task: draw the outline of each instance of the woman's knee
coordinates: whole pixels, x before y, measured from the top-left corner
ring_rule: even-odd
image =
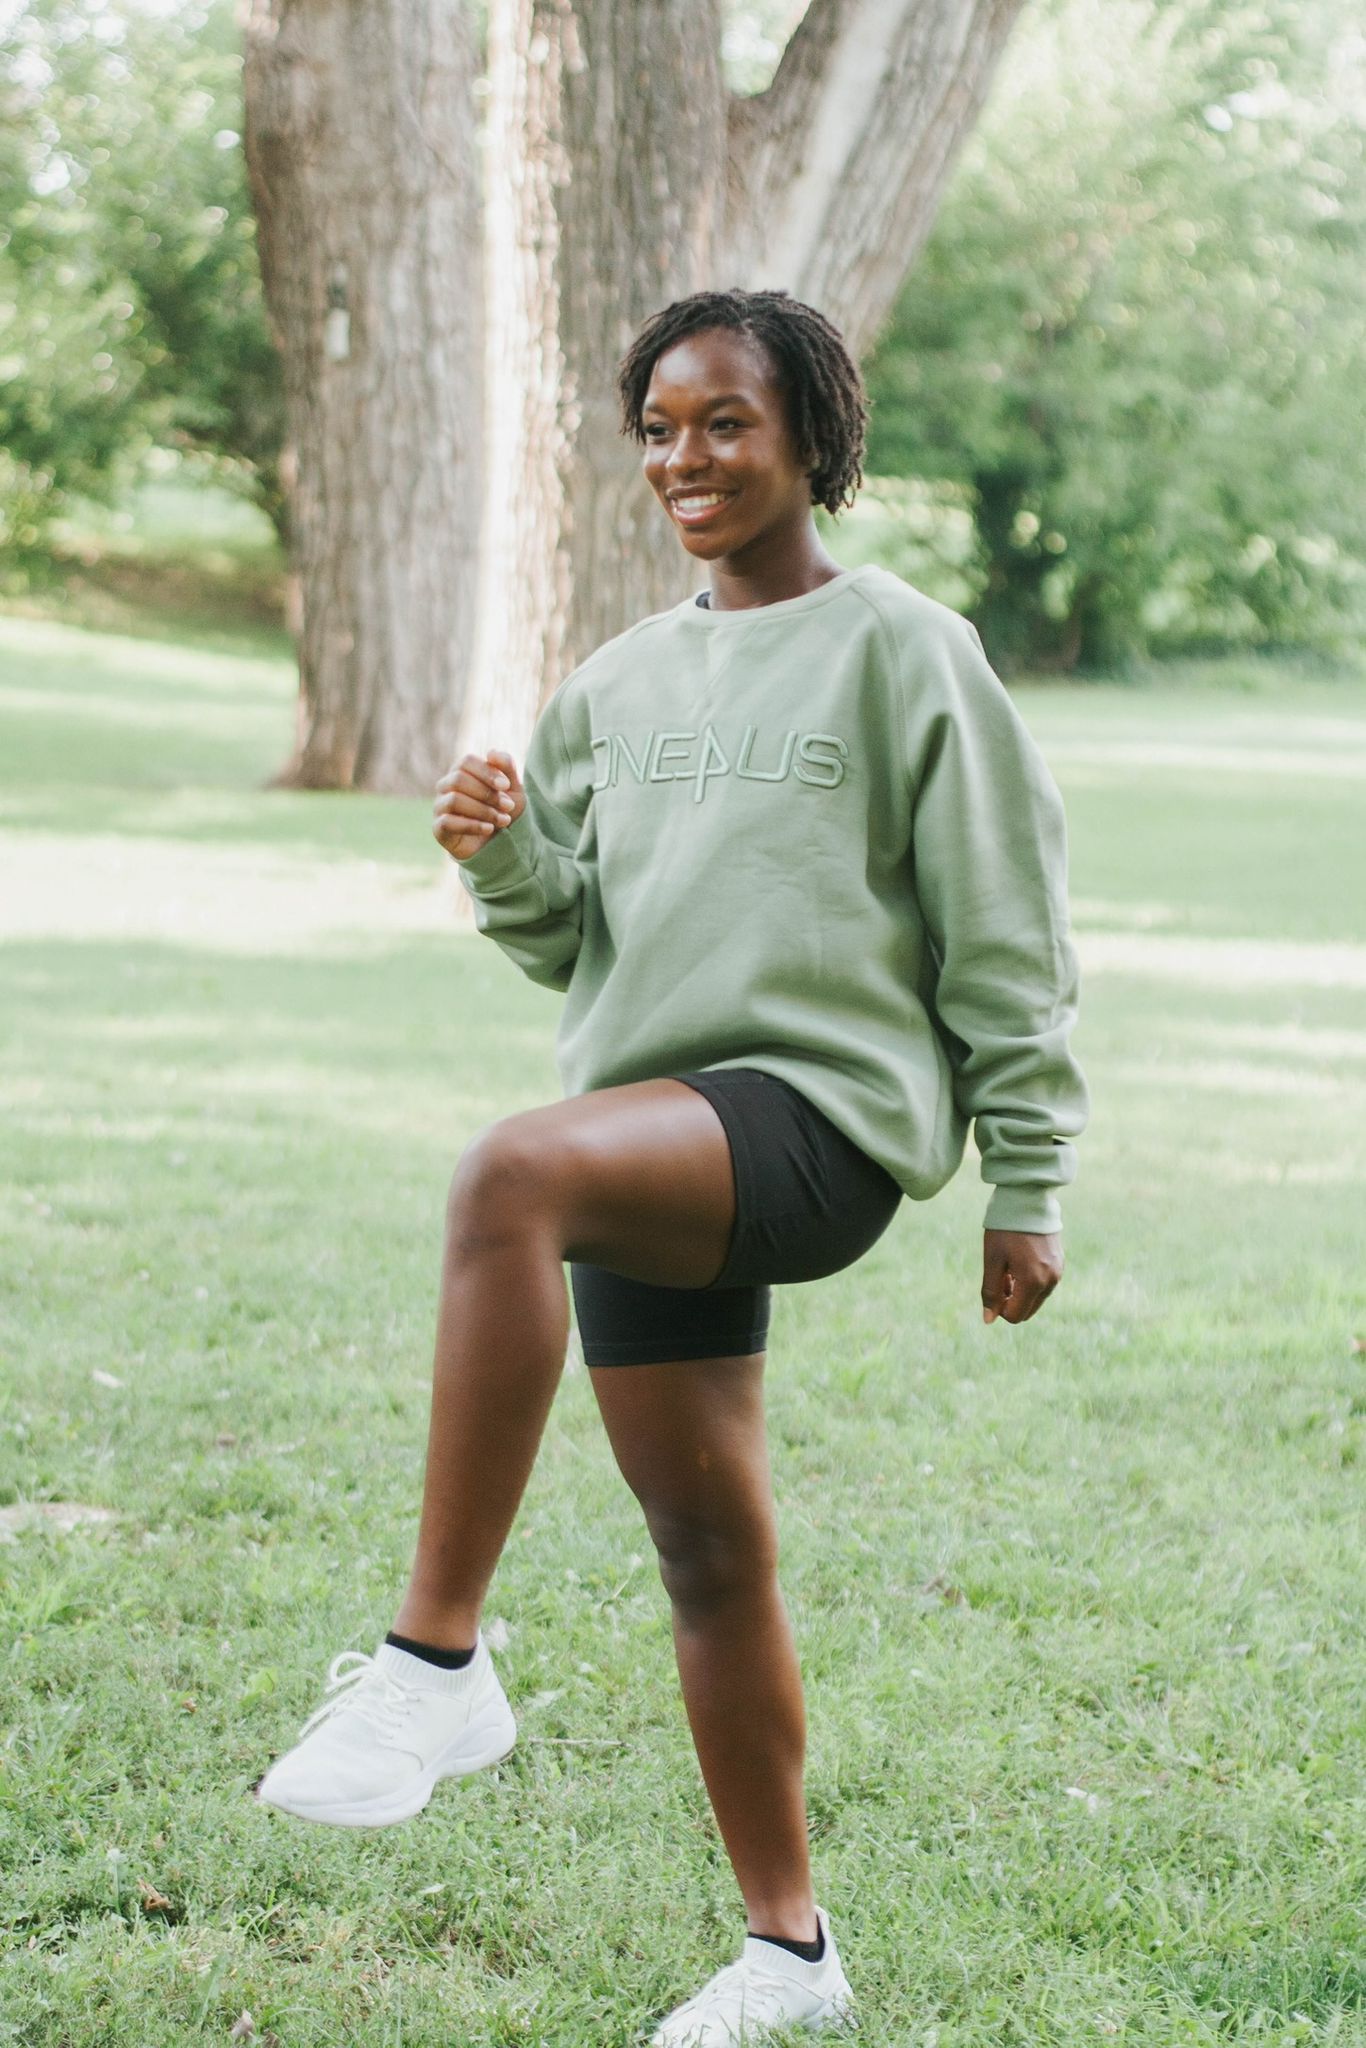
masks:
[[[463,1247],[501,1241],[524,1232],[544,1210],[556,1176],[555,1147],[547,1131],[538,1131],[533,1117],[523,1114],[501,1119],[479,1130],[462,1153],[451,1182],[447,1207],[448,1240]]]
[[[761,1513],[718,1515],[645,1503],[647,1523],[656,1548],[661,1578],[673,1606],[685,1616],[706,1617],[772,1583],[777,1571],[777,1540],[771,1516]]]

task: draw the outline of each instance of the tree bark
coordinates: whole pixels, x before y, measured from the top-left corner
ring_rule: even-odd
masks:
[[[739,269],[748,288],[784,288],[824,311],[839,326],[856,358],[874,342],[931,227],[955,157],[978,117],[991,77],[1024,0],[813,0],[785,49],[773,82],[764,94],[729,99],[728,195],[721,268]]]
[[[746,98],[727,93],[721,76],[718,0],[490,0],[490,44],[502,54],[491,76],[490,266],[505,265],[504,290],[490,294],[488,385],[498,452],[491,477],[487,595],[460,747],[499,744],[521,753],[543,696],[598,644],[701,584],[640,477],[640,451],[618,435],[614,369],[641,321],[674,299],[703,288],[783,288],[825,311],[858,355],[873,342],[930,227],[957,149],[970,129],[1022,0],[812,0],[766,92]]]
[[[429,790],[434,763],[451,757],[474,631],[481,482],[481,217],[471,90],[476,62],[466,10],[449,0],[244,0],[246,140],[266,303],[282,359],[292,452],[289,521],[299,593],[300,718],[297,751],[278,779],[299,786]]]
[[[613,370],[644,314],[697,286],[709,263],[722,197],[725,163],[725,95],[720,72],[720,11],[716,0],[494,0],[489,17],[489,115],[486,160],[488,262],[486,391],[489,474],[479,641],[458,751],[500,744],[521,752],[543,694],[583,656],[641,614],[674,602],[684,589],[678,548],[642,489],[636,455],[619,437]]]

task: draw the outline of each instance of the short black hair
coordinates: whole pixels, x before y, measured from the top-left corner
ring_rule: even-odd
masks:
[[[869,407],[861,375],[837,329],[819,311],[779,289],[751,291],[735,288],[718,292],[700,292],[674,302],[648,318],[619,365],[617,384],[622,413],[622,431],[642,443],[646,440],[642,411],[655,362],[667,349],[688,336],[709,329],[726,328],[759,342],[772,361],[797,447],[810,462],[811,499],[834,515],[852,503],[861,481]]]

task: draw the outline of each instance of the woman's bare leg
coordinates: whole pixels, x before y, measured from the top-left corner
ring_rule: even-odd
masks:
[[[726,1255],[734,1220],[734,1182],[728,1142],[713,1106],[683,1082],[659,1081],[599,1091],[505,1120],[481,1134],[461,1158],[449,1204],[422,1518],[410,1584],[394,1630],[439,1648],[473,1644],[484,1597],[528,1479],[563,1363],[569,1323],[563,1261],[574,1257],[661,1286],[703,1286],[716,1276]],[[802,1787],[804,1720],[799,1670],[775,1574],[776,1542],[762,1410],[762,1356],[594,1371],[593,1380],[619,1463],[644,1505],[673,1605],[679,1671],[703,1773],[754,1931],[801,1940],[815,1935]]]
[[[456,1169],[448,1209],[423,1506],[411,1581],[393,1626],[397,1632],[436,1647],[467,1648],[474,1642],[483,1601],[529,1476],[563,1363],[569,1328],[565,1259],[603,1264],[630,1277],[660,1285],[702,1286],[714,1278],[724,1261],[734,1217],[733,1171],[723,1126],[709,1102],[684,1082],[661,1080],[595,1091],[500,1121],[475,1137]]]
[[[805,1719],[799,1666],[776,1574],[777,1544],[762,1403],[763,1355],[593,1370],[592,1381],[622,1473],[643,1505],[672,1607],[676,1655],[689,1721],[711,1803],[746,1905],[750,1931],[798,1940],[815,1939],[817,1928],[809,1865],[803,1778]]]

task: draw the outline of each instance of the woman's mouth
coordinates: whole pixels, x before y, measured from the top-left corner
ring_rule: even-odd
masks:
[[[704,526],[712,523],[735,493],[690,492],[670,499],[670,509],[679,523],[690,529]]]

